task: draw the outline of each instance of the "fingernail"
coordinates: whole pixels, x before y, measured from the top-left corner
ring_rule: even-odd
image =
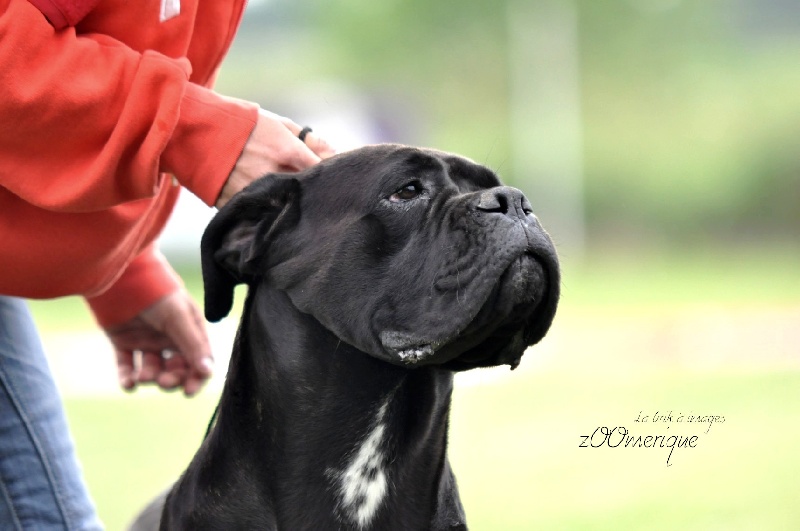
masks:
[[[180,386],[180,380],[176,377],[166,377],[159,380],[158,384],[161,389],[165,391],[173,391]]]
[[[191,397],[195,395],[200,391],[203,386],[203,380],[190,380],[185,383],[184,388],[184,393],[186,397]]]

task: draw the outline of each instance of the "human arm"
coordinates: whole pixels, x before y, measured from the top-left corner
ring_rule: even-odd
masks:
[[[285,126],[280,145],[293,147],[280,150],[271,163],[258,152],[258,124],[282,119],[261,117],[255,104],[220,96],[206,87],[213,69],[208,64],[199,69],[207,74],[192,76],[192,65],[184,58],[185,50],[138,51],[104,32],[80,33],[70,26],[57,32],[28,0],[0,0],[0,121],[8,126],[0,129],[0,186],[21,201],[45,211],[61,213],[101,212],[122,204],[153,198],[164,172],[173,173],[181,184],[210,205],[215,204],[227,179],[234,176],[231,194],[258,175],[260,164],[290,167],[291,151],[308,149]],[[132,262],[113,286],[89,303],[104,306],[98,317],[99,321],[122,309],[132,319],[180,284],[160,283],[171,276],[167,268],[153,265],[153,255],[145,251]],[[168,27],[135,20],[128,25],[136,31],[137,42],[178,42],[186,39],[170,37]],[[243,173],[233,168],[240,158],[257,161]],[[131,210],[123,208],[114,221],[122,221]],[[158,32],[157,39],[149,40],[148,32]],[[90,241],[80,232],[75,239]]]
[[[117,362],[119,383],[125,390],[132,390],[139,384],[153,382],[163,389],[182,388],[186,396],[194,396],[213,372],[213,359],[203,319],[195,303],[184,290],[180,289],[164,297],[128,321],[106,328],[106,333],[114,347]]]
[[[335,154],[335,150],[321,137],[310,131],[302,142],[298,137],[302,128],[290,119],[262,110],[259,114],[258,121],[219,196],[215,204],[219,209],[235,194],[255,179],[272,172],[299,171]]]
[[[117,360],[119,381],[123,388],[131,390],[141,383],[154,382],[164,389],[182,387],[187,395],[195,394],[211,374],[212,358],[204,323],[199,310],[186,292],[181,281],[154,245],[150,245],[129,265],[118,280],[106,292],[86,299],[97,321],[112,342]],[[172,357],[166,361],[162,356],[163,351],[170,351]],[[139,355],[141,359],[140,365],[136,359]]]
[[[0,184],[23,200],[42,209],[64,212],[85,212],[105,209],[125,202],[153,197],[162,171],[173,173],[184,186],[212,206],[256,123],[258,105],[221,96],[189,79],[193,67],[179,55],[173,58],[153,50],[139,52],[105,34],[77,34],[73,27],[56,32],[41,13],[26,0],[0,0],[0,122],[10,126],[0,129]]]

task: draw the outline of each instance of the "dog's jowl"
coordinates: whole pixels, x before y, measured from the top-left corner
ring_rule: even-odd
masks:
[[[246,283],[249,289],[215,423],[188,468],[166,498],[161,519],[162,530],[466,530],[466,519],[446,453],[448,420],[454,371],[500,365],[517,366],[526,349],[543,338],[553,320],[559,295],[559,268],[555,250],[521,191],[503,186],[491,170],[448,153],[384,144],[341,154],[298,174],[272,174],[252,184],[227,204],[209,224],[202,241],[206,317],[215,322],[230,312],[235,284]],[[150,511],[162,512],[157,502]]]

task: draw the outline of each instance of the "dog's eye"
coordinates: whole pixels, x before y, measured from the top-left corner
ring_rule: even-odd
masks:
[[[408,184],[407,184],[402,187],[389,196],[389,201],[394,202],[403,202],[411,200],[417,197],[422,193],[423,189],[421,184],[417,182],[413,182]]]

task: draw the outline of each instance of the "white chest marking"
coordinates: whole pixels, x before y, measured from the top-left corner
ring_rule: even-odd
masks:
[[[374,424],[372,428],[355,452],[346,468],[335,473],[341,497],[340,503],[343,514],[361,529],[365,528],[374,517],[381,505],[387,493],[388,487],[385,467],[386,463],[386,457],[384,453],[386,425],[384,419],[389,403],[388,396],[378,410]]]

